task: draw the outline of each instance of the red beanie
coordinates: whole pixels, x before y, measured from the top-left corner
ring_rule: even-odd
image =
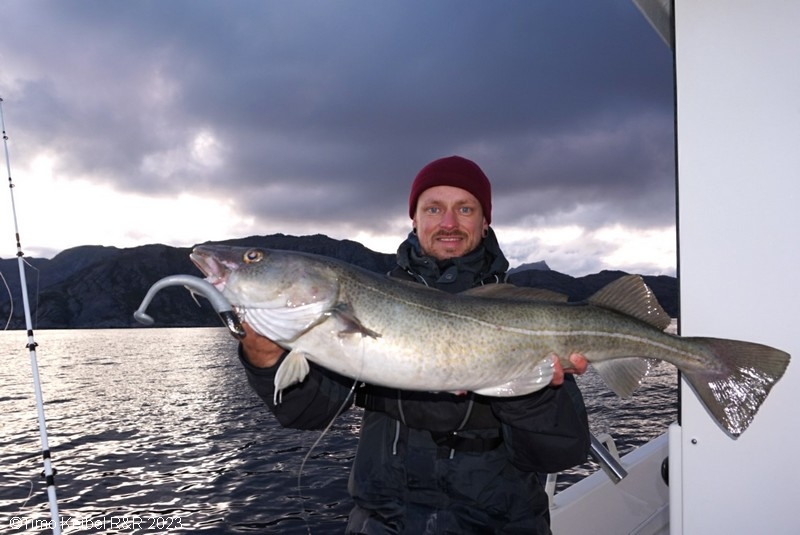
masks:
[[[487,177],[478,165],[472,161],[459,156],[451,156],[433,161],[424,167],[417,175],[412,184],[409,200],[409,215],[413,220],[418,199],[422,192],[432,187],[439,186],[450,186],[463,189],[475,196],[481,205],[487,224],[491,224],[491,185]]]

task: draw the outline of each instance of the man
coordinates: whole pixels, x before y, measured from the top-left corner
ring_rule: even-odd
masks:
[[[550,534],[548,500],[536,473],[561,470],[585,461],[589,446],[589,432],[582,398],[571,376],[565,380],[565,372],[584,373],[588,363],[581,355],[570,355],[574,367],[564,371],[558,363],[551,386],[528,395],[511,398],[490,398],[470,393],[466,395],[405,391],[367,385],[357,388],[355,403],[365,409],[358,448],[348,487],[355,504],[349,518],[347,533],[359,534],[488,533]],[[477,163],[454,155],[434,161],[422,169],[413,182],[408,205],[414,229],[398,249],[398,264],[388,276],[418,282],[453,294],[483,284],[505,282],[508,265],[491,228],[491,185]],[[286,351],[245,326],[248,332],[239,350],[250,383],[284,426],[305,429],[323,428],[348,400],[352,381],[313,365],[307,380],[284,391],[280,405],[273,404],[273,377]]]

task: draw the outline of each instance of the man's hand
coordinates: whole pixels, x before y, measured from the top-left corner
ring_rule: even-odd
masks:
[[[569,358],[571,366],[564,368],[561,364],[560,360],[556,355],[552,355],[555,363],[553,376],[550,384],[553,386],[557,386],[563,384],[565,373],[570,373],[579,375],[584,374],[588,367],[588,362],[583,355],[576,353],[572,353]]]
[[[242,345],[243,354],[247,361],[252,365],[259,368],[266,368],[274,366],[278,361],[285,350],[280,346],[269,339],[256,333],[246,322],[242,324],[245,331],[246,335],[241,341]]]

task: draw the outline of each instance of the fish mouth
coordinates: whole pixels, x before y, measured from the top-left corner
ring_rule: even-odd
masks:
[[[213,247],[205,246],[198,246],[193,249],[189,256],[194,265],[205,275],[208,282],[218,287],[224,286],[224,284],[230,274],[235,269],[236,264],[232,262],[227,262],[216,253]]]

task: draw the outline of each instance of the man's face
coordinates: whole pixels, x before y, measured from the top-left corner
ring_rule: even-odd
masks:
[[[482,208],[477,198],[467,191],[459,188],[448,186],[436,186],[426,190],[419,196],[413,221],[423,253],[438,260],[442,260],[462,256],[476,249],[482,240],[483,234],[488,227],[483,215]]]

